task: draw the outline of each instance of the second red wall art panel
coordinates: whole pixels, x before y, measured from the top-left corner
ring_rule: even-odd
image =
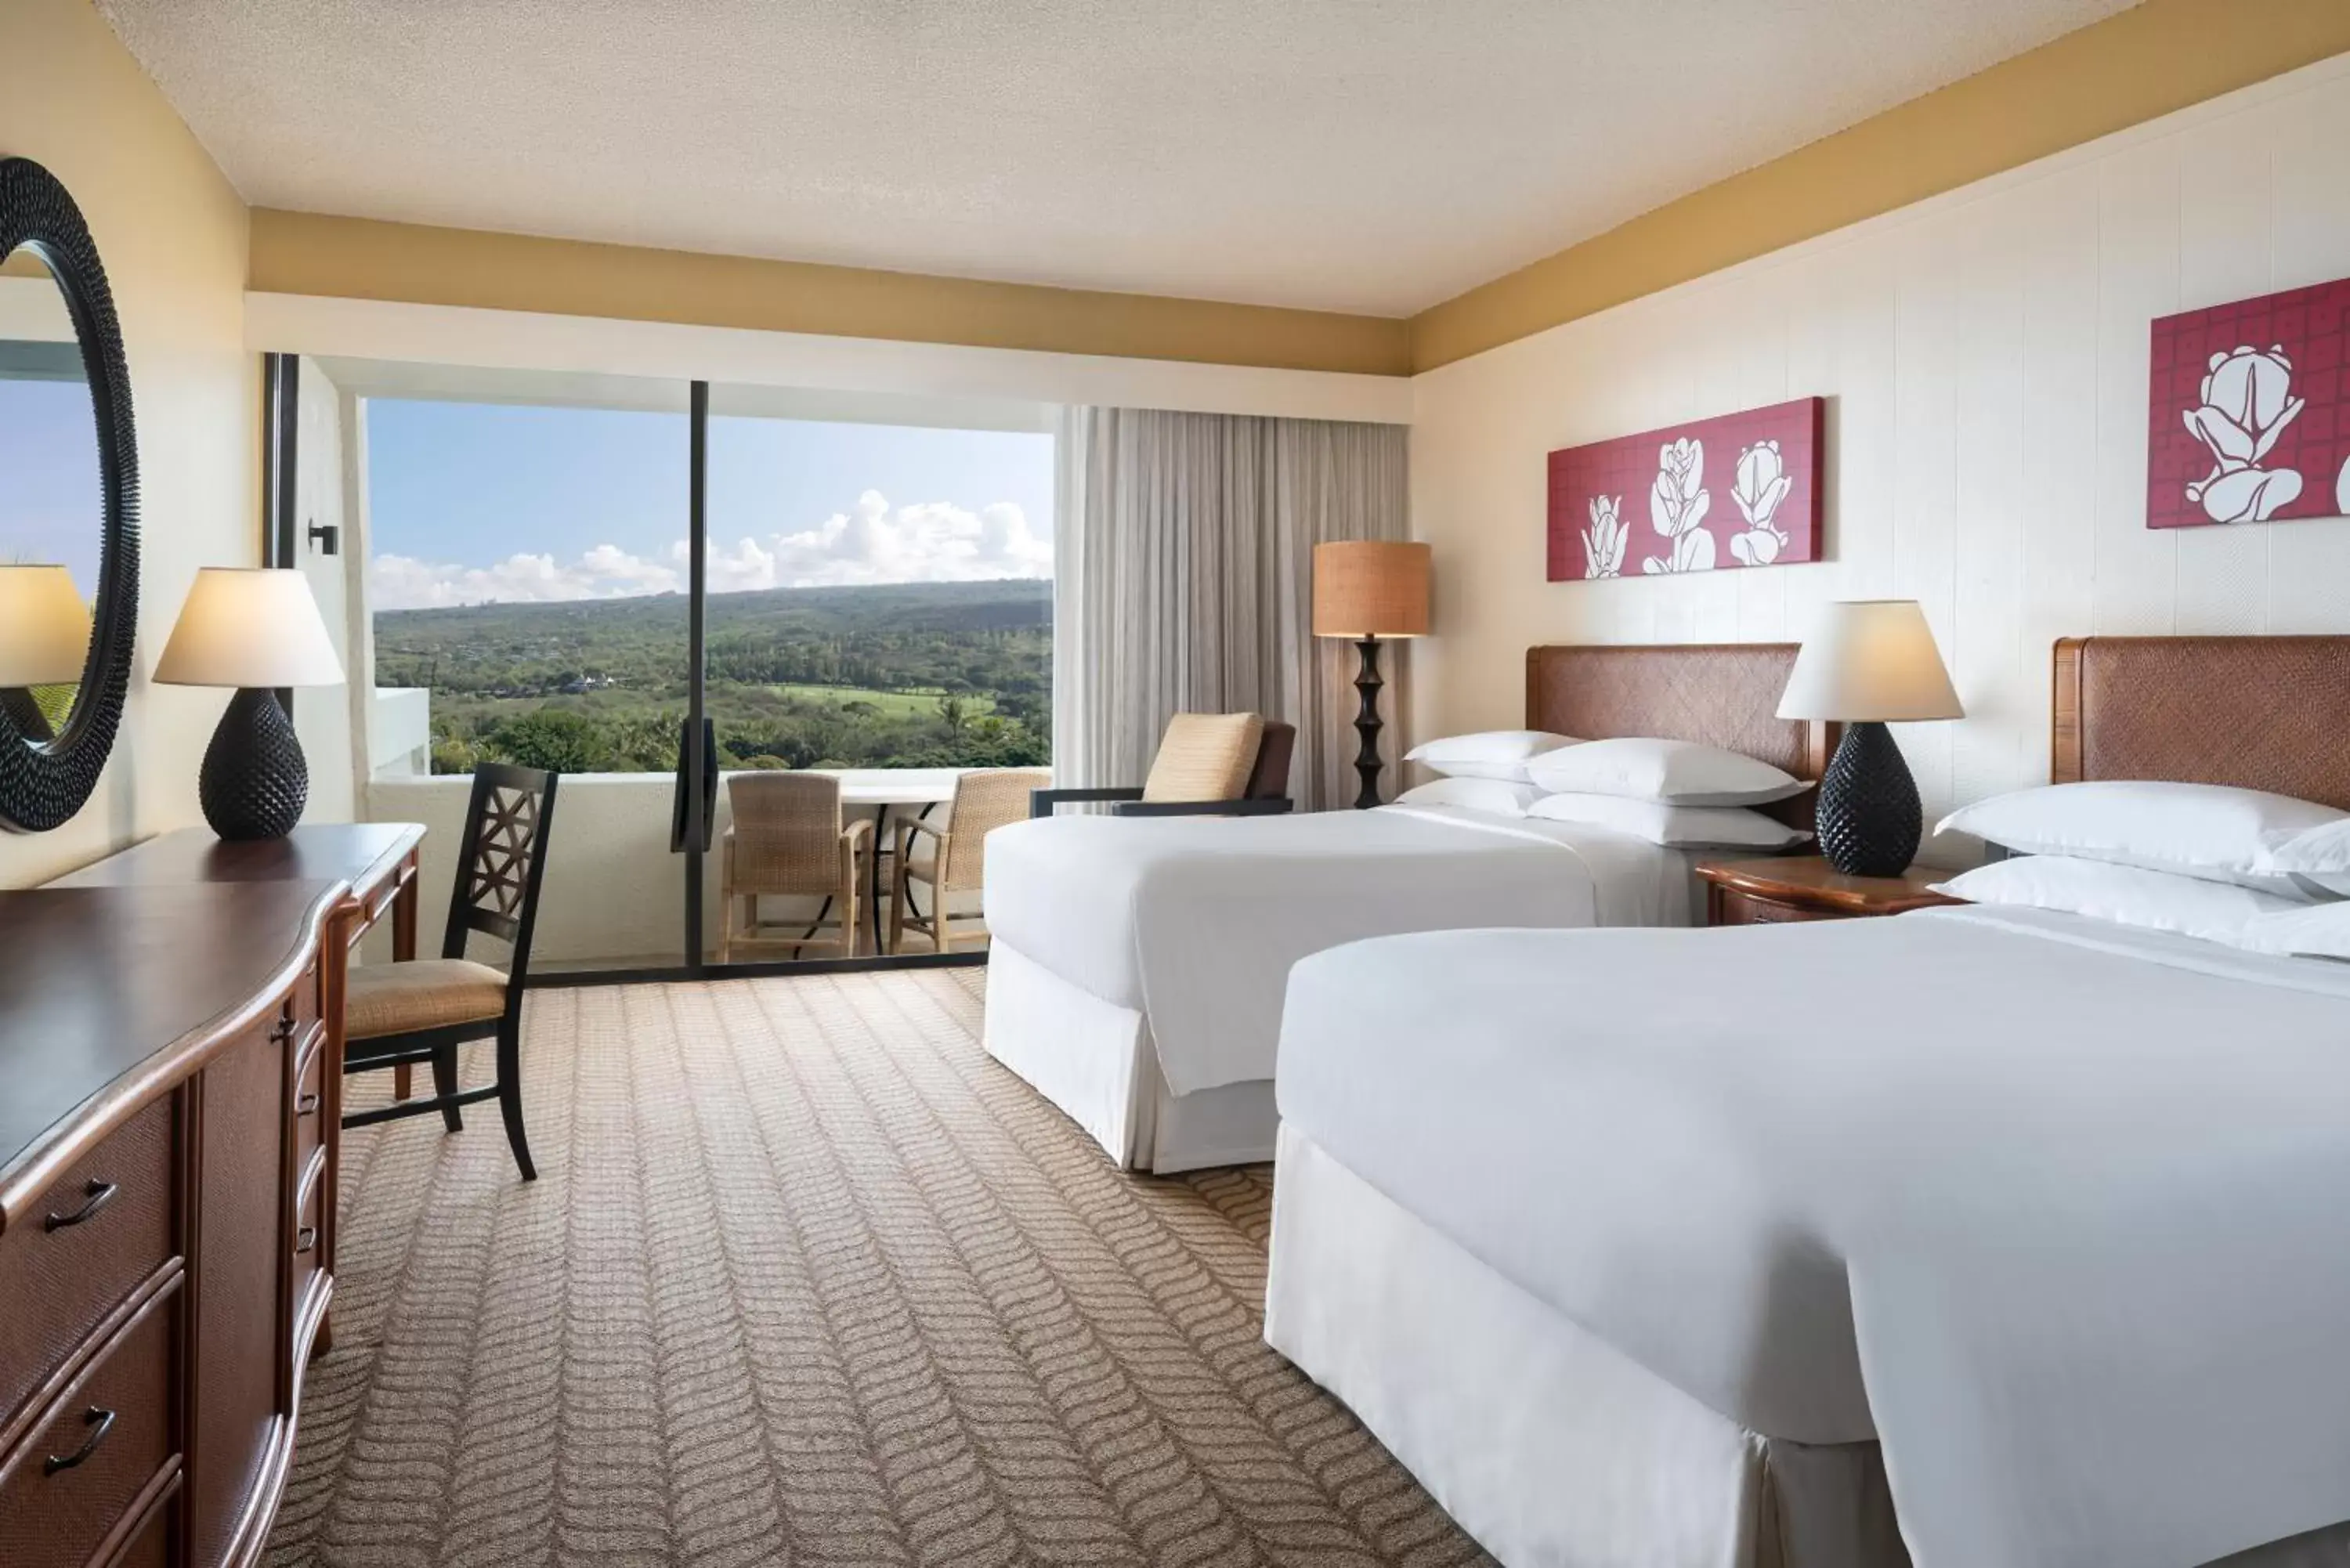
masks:
[[[2350,317],[2350,280],[2279,293],[2158,319],[2152,327],[2147,526],[2157,529],[2350,514],[2350,366],[2345,366],[2345,320]]]
[[[1674,574],[1809,562],[1821,557],[1825,400],[1812,397],[1549,453],[1548,579],[1557,581]]]

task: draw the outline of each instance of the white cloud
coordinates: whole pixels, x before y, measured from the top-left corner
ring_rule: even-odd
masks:
[[[975,514],[949,503],[923,503],[892,509],[879,492],[868,490],[852,509],[800,532],[712,543],[707,570],[712,593],[788,587],[1041,578],[1052,573],[1052,540],[1035,534],[1017,504],[998,502]],[[501,602],[542,602],[616,597],[682,590],[687,579],[687,545],[674,543],[666,561],[639,556],[600,543],[568,565],[549,555],[517,554],[487,568],[432,563],[400,555],[377,555],[369,568],[371,608],[400,609]]]

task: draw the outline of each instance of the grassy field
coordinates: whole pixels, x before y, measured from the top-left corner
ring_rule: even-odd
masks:
[[[941,692],[915,691],[896,691],[805,683],[779,683],[764,688],[778,695],[845,706],[851,701],[870,703],[883,715],[926,714],[936,712]],[[965,711],[972,718],[994,711],[994,702],[991,694],[974,692],[964,695]]]

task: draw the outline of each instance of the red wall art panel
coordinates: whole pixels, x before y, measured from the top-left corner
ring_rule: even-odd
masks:
[[[2152,326],[2147,524],[2151,529],[2350,514],[2350,385],[2345,379],[2345,315],[2350,315],[2350,280],[2306,287],[2158,319]]]
[[[1818,560],[1821,549],[1825,399],[1813,397],[1549,453],[1548,579],[1557,581],[1672,574]]]

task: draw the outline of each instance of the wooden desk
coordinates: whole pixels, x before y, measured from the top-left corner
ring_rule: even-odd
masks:
[[[283,840],[230,845],[200,828],[165,835],[30,892],[0,894],[0,1563],[76,1567],[93,1561],[161,1563],[178,1568],[246,1568],[260,1556],[286,1479],[306,1364],[327,1349],[337,1242],[345,992],[350,950],[379,920],[391,919],[396,959],[415,956],[421,826],[375,824],[303,826]],[[47,1472],[46,1459],[80,1445],[87,1459]],[[88,1410],[118,1411],[85,1432]]]
[[[389,912],[392,919],[395,962],[414,959],[418,912],[417,868],[423,827],[414,824],[386,823],[303,826],[284,839],[243,843],[222,842],[206,828],[192,828],[161,835],[48,884],[52,887],[149,887],[224,882],[338,880],[348,883],[360,917],[348,937],[355,942]]]
[[[390,913],[394,962],[416,958],[419,898],[417,877],[423,826],[412,823],[304,825],[282,840],[227,843],[203,827],[165,834],[52,882],[49,887],[154,887],[229,882],[339,880],[349,885],[351,901],[346,946],[355,945]],[[339,1068],[343,966],[331,976],[330,1007],[337,1024],[337,1050]],[[394,1071],[394,1094],[404,1099],[411,1093],[411,1069],[402,1065]]]
[[[0,894],[0,1560],[13,1568],[84,1568],[91,1563],[244,1568],[259,1559],[286,1481],[305,1369],[321,1330],[334,1282],[325,1254],[331,1192],[327,1070],[337,1049],[323,1007],[327,977],[345,954],[337,925],[355,904],[340,879],[61,887]]]

